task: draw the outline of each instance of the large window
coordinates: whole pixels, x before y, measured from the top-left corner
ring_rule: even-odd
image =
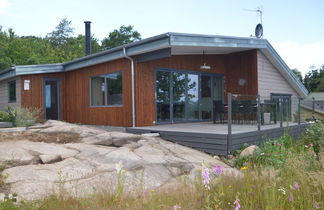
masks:
[[[91,85],[90,83],[91,91],[91,105],[94,106],[111,106],[122,105],[122,72],[114,72],[116,73],[111,73],[109,74],[96,76],[91,78]]]
[[[17,102],[16,101],[16,81],[12,81],[8,83],[8,102],[11,103]]]

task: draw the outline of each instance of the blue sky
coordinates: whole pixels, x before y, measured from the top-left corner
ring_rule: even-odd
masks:
[[[43,36],[52,31],[62,18],[72,19],[72,24],[75,29],[75,34],[84,34],[83,20],[92,20],[92,32],[96,38],[103,39],[111,31],[122,25],[133,25],[141,33],[144,38],[167,32],[176,32],[206,34],[225,35],[247,37],[254,33],[255,25],[261,20],[256,13],[246,11],[243,9],[255,9],[261,6],[264,11],[263,18],[264,38],[268,39],[285,61],[290,68],[297,68],[304,73],[308,71],[311,65],[319,66],[324,64],[324,0],[287,0],[283,1],[275,0],[262,1],[252,0],[165,0],[158,1],[150,0],[121,0],[117,1],[105,0],[27,0],[0,0],[0,24],[6,29],[10,27],[19,35],[32,35]]]

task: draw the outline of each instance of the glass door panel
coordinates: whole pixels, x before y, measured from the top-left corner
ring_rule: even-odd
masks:
[[[212,118],[212,90],[211,86],[212,82],[212,77],[208,75],[201,75],[201,114],[202,120],[211,120]]]
[[[181,121],[186,119],[185,113],[186,105],[186,95],[187,91],[186,84],[186,74],[173,72],[172,82],[174,83],[172,84],[173,90],[173,120],[176,121]]]
[[[45,103],[45,115],[46,119],[50,119],[57,120],[59,119],[59,110],[58,93],[58,81],[56,80],[45,80],[44,88],[45,90],[45,99],[44,97]]]
[[[156,74],[156,92],[157,120],[159,122],[168,122],[171,120],[170,111],[170,84],[171,74],[172,73],[168,72],[157,71]]]
[[[195,74],[188,74],[188,78],[187,76],[188,81],[187,84],[188,84],[187,91],[187,95],[188,101],[187,99],[188,105],[187,103],[188,109],[188,120],[199,120],[199,86],[198,79],[199,81],[199,76]]]

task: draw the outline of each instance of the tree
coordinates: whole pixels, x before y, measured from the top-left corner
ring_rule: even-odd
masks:
[[[73,35],[74,33],[74,29],[71,25],[72,21],[67,20],[67,18],[63,18],[52,32],[47,34],[46,38],[54,45],[57,46],[61,46],[67,43],[69,37]]]
[[[312,92],[316,91],[321,82],[321,78],[323,78],[324,76],[324,65],[322,65],[321,68],[317,69],[313,66],[311,68],[309,72],[305,75],[304,82],[305,87],[309,90],[308,91]]]
[[[291,69],[292,71],[297,77],[302,83],[303,81],[303,80],[301,72],[297,69],[295,68],[296,69]]]
[[[102,41],[102,48],[104,49],[108,49],[122,45],[134,42],[135,41],[141,40],[141,34],[137,31],[133,29],[135,28],[131,25],[127,26],[122,25],[118,30],[116,29],[112,32],[109,33],[108,37],[104,38]]]

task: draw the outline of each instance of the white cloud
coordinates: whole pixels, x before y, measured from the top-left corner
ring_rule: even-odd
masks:
[[[8,0],[0,0],[0,15],[3,15],[6,8],[7,9],[8,8],[10,4],[9,4]]]
[[[300,71],[301,71],[303,75],[309,71],[311,65],[316,65],[314,66],[319,67],[324,64],[324,42],[311,43],[303,44],[287,41],[289,42],[284,42],[274,43],[275,48],[279,54],[290,68],[296,68]]]

